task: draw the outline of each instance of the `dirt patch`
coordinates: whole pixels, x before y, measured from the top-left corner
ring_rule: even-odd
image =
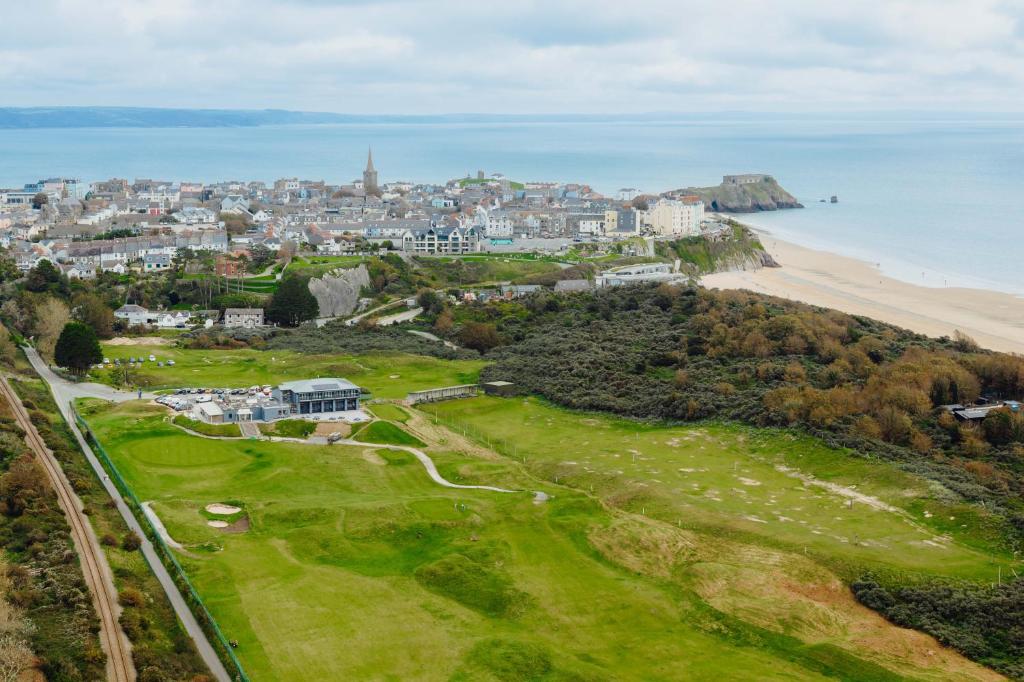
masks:
[[[442,425],[436,424],[423,414],[414,409],[408,409],[410,417],[405,427],[430,446],[441,446],[468,455],[490,460],[500,459],[499,455],[458,432]]]
[[[205,509],[208,513],[220,515],[231,515],[242,511],[240,507],[218,503],[213,503],[206,506]]]
[[[333,433],[339,433],[343,437],[348,437],[351,433],[351,426],[343,422],[326,422],[324,423],[318,423],[314,432],[313,435],[320,436],[327,436]]]
[[[372,464],[382,466],[387,464],[387,461],[376,452],[376,450],[370,449],[366,449],[361,452],[361,457],[366,461]]]
[[[251,526],[248,516],[242,516],[234,522],[222,528],[222,532],[230,534],[239,534],[247,532]]]
[[[154,346],[169,345],[172,343],[172,339],[161,337],[116,337],[103,342],[104,344],[112,346]]]

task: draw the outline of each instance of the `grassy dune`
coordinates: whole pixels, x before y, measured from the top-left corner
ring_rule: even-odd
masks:
[[[884,464],[870,462],[827,447],[818,440],[781,431],[753,429],[736,425],[707,424],[694,427],[666,427],[566,411],[534,399],[508,400],[482,397],[429,405],[423,409],[486,435],[508,453],[525,458],[540,475],[593,493],[621,509],[645,514],[683,528],[718,532],[857,566],[870,566],[989,581],[995,578],[1000,564],[1008,571],[1012,557],[993,548],[986,540],[985,518],[974,508],[943,503],[933,495],[932,484]]]
[[[728,427],[660,428],[556,410],[534,401],[481,398],[433,405],[429,408],[516,441],[527,465],[491,452],[412,411],[403,414],[447,478],[463,483],[486,483],[525,491],[513,494],[447,489],[433,484],[409,453],[354,447],[200,439],[168,426],[160,409],[139,403],[90,405],[85,416],[142,500],[151,500],[173,537],[191,548],[183,562],[226,634],[240,642],[238,653],[253,679],[620,680],[681,679],[991,679],[995,677],[915,632],[896,629],[852,600],[838,576],[815,557],[966,576],[984,576],[1002,557],[951,538],[929,546],[941,530],[922,518],[926,490],[914,480],[883,466],[847,460],[812,442]],[[228,499],[243,503],[252,525],[247,532],[229,535],[207,526],[203,506]],[[856,502],[851,510],[843,495],[779,472],[777,463],[844,487],[856,479],[859,491],[894,507],[891,511]],[[393,407],[377,414],[398,422]],[[552,497],[538,504],[536,489]]]

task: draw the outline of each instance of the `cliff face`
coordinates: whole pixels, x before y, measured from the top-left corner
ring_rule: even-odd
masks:
[[[743,213],[766,211],[790,208],[804,208],[801,204],[772,178],[766,178],[758,182],[747,184],[722,184],[716,187],[702,188],[685,188],[670,193],[675,196],[695,195],[701,197],[708,211]]]
[[[757,270],[766,267],[779,267],[778,263],[764,249],[757,237],[746,228],[739,224],[730,221],[731,230],[719,234],[713,238],[701,236],[656,243],[657,255],[667,258],[679,259],[680,271],[696,278],[709,274],[720,272]]]
[[[368,271],[363,264],[355,268],[343,270],[336,270],[326,274],[322,278],[309,280],[308,286],[310,291],[317,300],[321,317],[329,317],[351,315],[358,305],[361,288],[370,286]]]

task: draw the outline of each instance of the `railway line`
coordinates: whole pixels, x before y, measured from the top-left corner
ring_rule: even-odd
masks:
[[[0,377],[0,397],[7,401],[17,422],[25,431],[27,444],[34,453],[56,492],[69,524],[74,545],[79,556],[84,578],[92,596],[100,621],[99,635],[102,647],[107,656],[107,679],[112,682],[134,682],[136,676],[130,644],[119,623],[120,606],[109,568],[102,550],[82,509],[81,503],[56,460],[32,423],[27,411],[5,377]]]

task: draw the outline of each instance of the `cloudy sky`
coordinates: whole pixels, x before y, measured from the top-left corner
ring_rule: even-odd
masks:
[[[104,105],[232,108],[279,108],[356,113],[611,113],[721,110],[788,111],[864,109],[1019,111],[1024,108],[1024,0],[519,0],[515,2],[406,0],[37,0],[5,4],[0,22],[0,104],[11,106]]]

